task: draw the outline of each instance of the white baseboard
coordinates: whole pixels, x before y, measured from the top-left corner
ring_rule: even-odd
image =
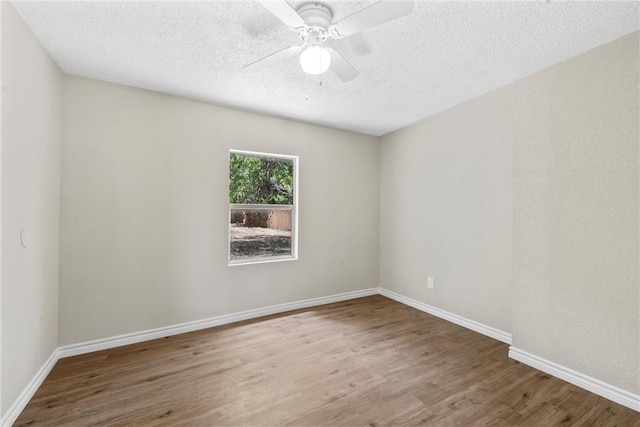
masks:
[[[599,380],[555,363],[515,347],[511,346],[509,350],[509,357],[563,380],[594,393],[605,398],[640,412],[640,396],[603,382]]]
[[[379,293],[384,296],[427,313],[451,322],[508,344],[512,344],[512,336],[508,333],[489,326],[443,310],[427,304],[382,288],[380,288]]]
[[[116,336],[75,344],[59,347],[60,358],[78,355],[146,341],[150,340],[208,328],[279,313],[316,306],[374,295],[378,294],[378,288],[370,288],[368,289],[315,298],[261,308],[225,315],[164,327]]]
[[[59,349],[55,349],[26,387],[2,417],[0,420],[0,425],[4,427],[9,427],[15,422],[20,414],[34,395],[54,366],[59,359]]]

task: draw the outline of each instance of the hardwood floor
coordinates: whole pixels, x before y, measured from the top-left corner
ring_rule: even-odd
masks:
[[[287,313],[60,360],[16,422],[16,426],[161,425],[192,426],[236,425],[353,426],[413,425],[464,426],[525,425],[640,426],[640,414],[508,358],[505,344],[380,296],[365,298]]]

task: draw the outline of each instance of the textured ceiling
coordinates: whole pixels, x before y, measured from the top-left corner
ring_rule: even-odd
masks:
[[[639,2],[445,2],[417,1],[411,15],[340,40],[326,42],[343,54],[362,73],[354,80],[344,84],[330,71],[320,76],[309,76],[302,72],[295,57],[272,68],[250,72],[241,70],[242,66],[282,48],[300,43],[298,36],[257,2],[246,0],[198,2],[13,2],[26,22],[65,72],[178,95],[238,109],[291,118],[376,135],[387,133],[639,29]],[[327,1],[337,20],[369,5],[372,1]],[[294,8],[308,2],[288,1]]]

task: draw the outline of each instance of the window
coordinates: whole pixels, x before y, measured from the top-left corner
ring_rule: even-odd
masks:
[[[262,153],[231,150],[229,162],[229,265],[297,259],[297,157]]]

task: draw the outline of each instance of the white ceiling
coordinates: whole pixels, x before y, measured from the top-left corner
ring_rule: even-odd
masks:
[[[298,36],[256,1],[245,0],[197,2],[87,2],[13,2],[27,23],[65,72],[173,94],[238,109],[278,116],[376,135],[385,134],[639,29],[640,17],[639,2],[463,2],[417,1],[411,15],[341,40],[329,40],[328,44],[341,52],[362,73],[354,80],[344,84],[330,71],[320,76],[309,76],[302,72],[295,57],[269,69],[251,72],[242,71],[241,67],[279,49],[300,43]],[[374,1],[327,1],[337,20],[368,5]],[[309,1],[288,1],[295,8]]]

